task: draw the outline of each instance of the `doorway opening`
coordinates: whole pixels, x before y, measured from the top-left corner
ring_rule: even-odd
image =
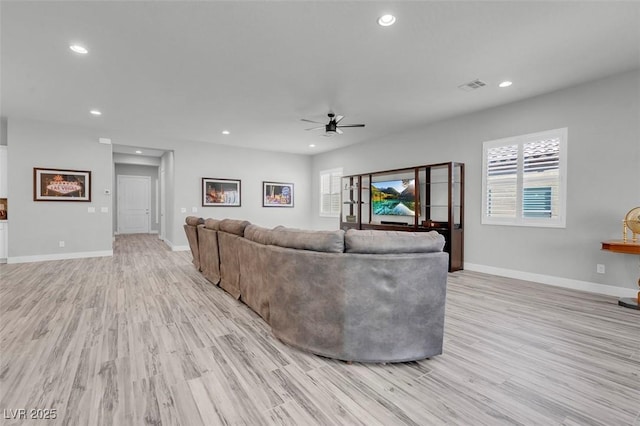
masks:
[[[167,228],[171,222],[165,218],[169,198],[167,189],[172,187],[172,168],[173,152],[155,149],[113,144],[113,195],[112,200],[113,222],[112,227],[115,242],[115,235],[136,234],[155,234],[165,243],[171,247],[171,243],[167,239],[168,232]]]

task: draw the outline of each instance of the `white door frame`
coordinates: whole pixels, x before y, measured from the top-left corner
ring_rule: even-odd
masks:
[[[163,163],[159,168],[160,194],[160,201],[159,205],[160,211],[160,234],[159,236],[161,240],[166,241],[166,221],[165,217],[166,203],[166,176],[165,167]]]

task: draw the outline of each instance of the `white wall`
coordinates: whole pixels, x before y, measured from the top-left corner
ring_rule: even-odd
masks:
[[[640,202],[640,72],[635,71],[518,102],[435,123],[420,129],[369,143],[364,146],[350,146],[343,149],[314,156],[312,166],[312,196],[313,228],[337,229],[339,219],[323,219],[318,216],[318,173],[322,170],[344,166],[344,174],[354,174],[448,161],[458,161],[466,163],[465,263],[507,271],[516,271],[631,289],[635,288],[640,272],[638,256],[611,253],[600,250],[600,241],[621,238],[621,222],[625,213]],[[481,225],[481,182],[483,141],[557,128],[568,127],[568,192],[566,229],[535,228]],[[596,263],[606,264],[606,275],[596,274]]]
[[[113,158],[114,164],[118,164],[139,165],[146,166],[159,167],[161,163],[160,157],[155,157],[139,155],[127,154],[113,152]]]
[[[179,235],[181,234],[180,230],[173,226],[175,222],[175,199],[174,195],[175,191],[174,184],[174,154],[172,151],[168,151],[162,156],[161,160],[160,173],[165,172],[165,196],[166,200],[163,204],[164,211],[160,213],[165,216],[165,229],[161,230],[164,234],[164,241],[173,246],[174,235]]]
[[[9,262],[103,255],[110,255],[112,251],[111,227],[112,219],[111,196],[104,193],[105,189],[112,190],[112,154],[110,145],[99,144],[97,131],[34,121],[9,118],[7,132],[9,159],[8,196],[11,202],[11,231],[9,235]],[[54,168],[91,171],[91,202],[33,201],[33,171],[34,167]],[[95,207],[96,213],[88,213],[88,207]],[[101,207],[107,207],[108,213],[101,213]],[[59,247],[59,241],[65,241],[65,247]]]
[[[310,222],[309,217],[310,196],[309,173],[311,159],[307,156],[260,151],[222,146],[208,151],[197,150],[176,152],[176,169],[175,173],[176,195],[176,204],[177,208],[186,207],[190,215],[193,207],[197,207],[198,215],[205,217],[246,219],[256,224],[269,227],[283,224],[295,227],[308,227]],[[203,177],[241,179],[241,207],[201,207],[201,181]],[[294,184],[294,208],[262,208],[262,181],[288,182]]]

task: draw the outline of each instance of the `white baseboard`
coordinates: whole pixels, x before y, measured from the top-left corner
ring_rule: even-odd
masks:
[[[170,247],[171,251],[189,251],[190,249],[191,248],[187,245],[175,245],[170,241],[167,239],[162,240]]]
[[[100,257],[106,257],[113,256],[113,250],[106,250],[104,251],[81,252],[75,253],[65,253],[41,255],[27,256],[15,256],[7,258],[7,263],[11,264],[22,263],[27,263],[45,261],[59,260],[83,258]]]
[[[157,230],[153,230],[149,231],[149,234],[159,234],[159,231]]]
[[[596,283],[546,275],[507,269],[464,262],[464,270],[474,271],[494,275],[535,282],[554,286],[619,297],[635,297],[637,293],[637,289],[619,287]]]

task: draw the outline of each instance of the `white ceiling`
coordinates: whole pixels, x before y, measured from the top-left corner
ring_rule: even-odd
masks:
[[[23,117],[96,128],[130,133],[298,153],[311,154],[380,138],[444,118],[511,102],[640,67],[640,2],[470,1],[379,2],[361,1],[198,1],[137,1],[35,2],[1,1],[1,115],[8,117]],[[299,121],[302,117],[323,122],[330,110],[346,116],[343,123],[367,123],[365,128],[346,129],[343,135],[331,138],[303,130],[313,125]],[[378,17],[387,11],[397,16],[397,24],[386,29],[375,24]],[[468,93],[456,87],[479,77],[488,86]],[[83,43],[90,51],[85,57],[75,54],[67,47],[73,42]],[[507,78],[515,83],[508,89],[498,89],[497,84]],[[95,107],[104,113],[96,118],[87,112]],[[224,128],[232,132],[227,136],[220,134]]]

